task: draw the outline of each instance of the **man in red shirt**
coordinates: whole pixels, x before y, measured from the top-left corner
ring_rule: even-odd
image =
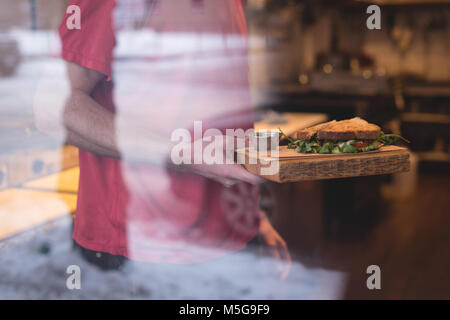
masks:
[[[171,132],[179,128],[193,129],[194,121],[202,121],[202,133],[209,128],[226,129],[246,129],[254,127],[249,92],[245,18],[241,0],[210,0],[206,1],[180,0],[151,1],[151,7],[140,23],[148,30],[154,30],[139,38],[138,53],[143,55],[137,65],[123,60],[113,72],[113,50],[117,44],[115,25],[120,16],[113,14],[117,4],[115,0],[72,0],[69,4],[79,6],[81,15],[81,28],[70,30],[66,22],[72,14],[67,13],[59,29],[62,43],[62,57],[66,60],[71,92],[64,109],[63,120],[67,142],[79,147],[80,182],[73,238],[89,260],[105,268],[117,268],[126,258],[154,263],[194,264],[209,261],[246,248],[247,244],[259,234],[263,243],[269,246],[276,257],[289,260],[289,254],[283,240],[260,211],[258,205],[257,185],[260,181],[237,164],[187,165],[184,171],[169,169],[166,163],[170,163]],[[45,129],[49,121],[42,112],[39,127]]]

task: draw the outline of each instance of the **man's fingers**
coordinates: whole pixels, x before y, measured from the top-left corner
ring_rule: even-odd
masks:
[[[281,258],[278,248],[275,246],[270,246],[270,250],[273,257],[277,260],[281,260]]]
[[[281,255],[282,259],[288,262],[292,262],[291,256],[288,248],[286,243],[284,242],[279,242],[278,245],[279,250],[281,253]]]
[[[280,279],[285,280],[290,272],[292,261],[287,245],[283,238],[272,228],[270,224],[262,224],[263,228],[261,230],[261,240],[264,244],[262,248],[266,249],[275,260],[275,265],[277,269],[280,273]]]
[[[289,275],[292,263],[291,254],[290,256],[289,250],[285,242],[284,241],[280,241],[277,245],[278,245],[278,249],[280,253],[279,253],[282,258],[281,262],[282,266],[281,265],[282,270],[281,277],[280,275],[281,280],[285,280],[287,277]]]
[[[286,264],[284,268],[284,271],[281,273],[280,278],[282,280],[286,280],[290,272],[291,267],[291,263],[286,263],[288,264],[284,263]]]
[[[279,247],[279,243],[277,243],[270,246],[271,255],[276,259],[276,262],[277,268],[280,273],[280,279],[284,281],[287,277],[290,271],[290,264],[291,266],[290,256],[286,249],[288,248],[284,247]]]
[[[242,181],[255,185],[261,184],[264,180],[260,177],[253,174],[252,174],[245,169],[239,165],[234,165],[238,167],[231,167],[227,168],[231,171],[232,169],[235,173],[236,172],[235,176],[238,180]]]

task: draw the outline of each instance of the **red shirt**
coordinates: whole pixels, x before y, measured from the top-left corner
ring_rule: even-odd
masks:
[[[120,14],[115,14],[116,1],[71,0],[81,8],[81,30],[68,30],[66,26],[67,13],[59,29],[62,42],[62,58],[106,75],[91,95],[101,106],[115,113],[126,112],[139,114],[155,130],[169,140],[171,132],[180,126],[190,128],[195,120],[203,120],[203,131],[212,126],[223,130],[227,128],[249,128],[253,126],[250,110],[247,57],[241,45],[246,34],[244,14],[240,0],[208,0],[203,2],[190,0],[160,0],[143,21],[148,30],[156,30],[151,41],[144,37],[137,43],[144,48],[153,48],[135,65],[130,65],[124,60],[119,71],[113,73],[113,50],[116,44],[114,21],[120,19]],[[256,235],[259,221],[258,216],[257,188],[243,183],[228,189],[216,182],[193,174],[175,172],[159,167],[127,164],[123,161],[96,155],[79,149],[80,178],[77,209],[73,237],[83,247],[148,262],[197,263],[240,250]],[[132,86],[131,94],[122,94],[131,82]],[[146,99],[140,99],[137,92],[149,94]],[[146,40],[151,44],[145,47]]]

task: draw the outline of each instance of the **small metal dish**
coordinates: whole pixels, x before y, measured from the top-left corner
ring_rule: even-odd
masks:
[[[252,151],[268,151],[277,150],[279,144],[280,136],[279,132],[275,131],[258,131],[251,135],[250,136],[250,142],[249,149]]]

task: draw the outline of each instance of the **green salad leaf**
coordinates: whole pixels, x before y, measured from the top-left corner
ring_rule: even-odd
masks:
[[[377,140],[378,141],[385,145],[391,145],[395,143],[398,139],[400,139],[409,144],[411,142],[399,135],[393,134],[386,134],[383,132],[381,132],[380,135]]]
[[[319,151],[320,154],[328,154],[332,153],[333,147],[334,149],[334,144],[331,142],[327,142],[323,144]]]
[[[358,151],[358,149],[353,146],[354,140],[353,142],[349,141],[350,142],[346,142],[343,144],[342,151],[345,153],[357,153]]]
[[[310,141],[299,140],[295,140],[283,133],[283,131],[279,128],[278,128],[282,136],[286,137],[288,141],[288,148],[293,149],[298,153],[308,153],[329,154],[352,153],[367,152],[377,150],[384,145],[393,145],[399,138],[407,143],[411,143],[401,136],[393,134],[386,134],[382,131],[377,139],[367,146],[359,149],[353,145],[357,142],[356,140],[340,141],[336,142],[319,140],[314,136]]]

